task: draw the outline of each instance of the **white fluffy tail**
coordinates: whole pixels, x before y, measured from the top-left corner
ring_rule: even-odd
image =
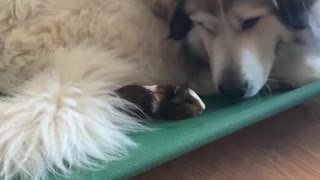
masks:
[[[134,119],[121,112],[119,109],[127,107],[128,103],[111,94],[116,84],[125,83],[125,77],[116,76],[122,74],[128,75],[130,64],[107,60],[114,57],[109,54],[101,53],[93,49],[78,48],[75,50],[58,50],[50,57],[44,61],[52,62],[51,66],[36,76],[24,85],[9,98],[0,101],[0,167],[1,179],[10,179],[14,177],[19,177],[23,179],[44,179],[49,171],[50,172],[68,175],[72,167],[94,167],[96,160],[110,161],[118,159],[126,154],[126,149],[136,144],[125,134],[129,131],[141,130],[145,128]]]

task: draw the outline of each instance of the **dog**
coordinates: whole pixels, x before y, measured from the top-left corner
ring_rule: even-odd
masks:
[[[262,88],[267,85],[267,82],[282,82],[287,84],[294,88],[300,87],[305,84],[319,79],[319,53],[317,50],[319,47],[319,41],[313,32],[309,27],[318,21],[311,23],[311,19],[308,15],[310,11],[317,12],[319,2],[311,1],[290,1],[280,0],[276,1],[270,0],[238,0],[214,1],[202,0],[198,1],[192,0],[185,0],[176,7],[177,14],[184,14],[184,18],[188,18],[193,22],[191,26],[183,27],[188,29],[186,29],[172,39],[182,41],[199,60],[208,62],[214,87],[212,93],[220,93],[228,97],[245,98],[251,97],[257,95]],[[173,24],[170,31],[175,32],[175,27]],[[175,19],[171,23],[176,24]]]
[[[166,40],[169,30],[165,19],[170,16],[166,1],[132,0],[23,0],[16,1],[0,0],[0,91],[7,95],[0,100],[0,177],[5,180],[14,178],[29,179],[45,179],[48,173],[69,175],[73,167],[89,168],[96,167],[94,161],[99,160],[107,163],[121,158],[127,154],[127,149],[137,146],[127,134],[131,132],[148,130],[136,115],[152,115],[158,118],[167,118],[180,119],[196,115],[202,112],[205,106],[193,90],[179,86],[189,80],[192,75],[192,66],[186,64],[183,58],[182,43]]]
[[[136,131],[148,130],[135,115],[139,115],[135,110],[145,110],[140,114],[159,112],[154,115],[168,115],[162,108],[164,104],[180,110],[190,110],[188,116],[195,115],[203,111],[204,106],[197,94],[209,94],[220,93],[237,98],[251,97],[257,94],[270,77],[290,82],[296,87],[317,79],[319,68],[314,60],[318,58],[317,51],[308,46],[312,42],[306,37],[312,37],[308,31],[294,32],[286,27],[273,12],[275,5],[273,1],[251,0],[224,1],[221,5],[220,1],[191,0],[179,5],[181,13],[175,11],[172,0],[22,0],[16,1],[0,0],[0,91],[6,95],[0,102],[0,179],[45,179],[49,172],[68,176],[74,167],[95,167],[95,160],[108,162],[120,159],[127,153],[127,149],[136,145],[127,134]],[[176,23],[172,17],[189,18],[183,26],[190,28],[185,31],[169,31]],[[143,93],[145,97],[153,101],[147,106],[131,92]],[[179,86],[186,82],[195,92]],[[186,117],[179,114],[175,117]],[[292,47],[298,50],[293,52]]]

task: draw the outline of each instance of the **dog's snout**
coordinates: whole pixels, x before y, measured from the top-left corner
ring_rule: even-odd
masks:
[[[247,83],[247,82],[242,83],[238,82],[231,82],[225,81],[219,85],[218,89],[221,94],[228,97],[239,98],[240,98],[244,97],[247,91],[248,84]]]
[[[242,78],[239,74],[240,73],[228,72],[223,74],[222,78],[223,77],[220,81],[218,88],[219,93],[220,93],[225,96],[235,98],[240,98],[244,97],[248,89],[248,82]]]

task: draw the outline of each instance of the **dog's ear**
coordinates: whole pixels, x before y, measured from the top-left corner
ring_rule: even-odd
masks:
[[[177,0],[145,0],[149,5],[154,13],[156,15],[167,22],[170,21],[171,17],[172,17],[176,6]]]
[[[167,22],[169,24],[170,30],[168,37],[168,39],[172,39],[177,41],[184,39],[191,29],[193,25],[192,21],[185,11],[185,1],[187,0],[145,0],[148,5],[149,3],[149,5],[154,13],[156,15]]]
[[[278,17],[283,24],[290,29],[298,30],[302,30],[308,27],[308,20],[307,18],[308,10],[315,0],[273,0],[275,4],[276,8],[276,13]]]
[[[179,40],[181,40],[185,38],[192,28],[193,27],[193,23],[191,19],[188,15],[185,10],[185,0],[178,0],[176,4],[175,9],[170,20],[170,30],[169,34],[168,39]]]

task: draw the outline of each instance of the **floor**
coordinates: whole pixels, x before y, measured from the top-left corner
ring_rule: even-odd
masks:
[[[241,131],[197,150],[134,178],[134,180],[320,180],[320,111],[320,107],[313,103],[308,103],[299,106]]]

